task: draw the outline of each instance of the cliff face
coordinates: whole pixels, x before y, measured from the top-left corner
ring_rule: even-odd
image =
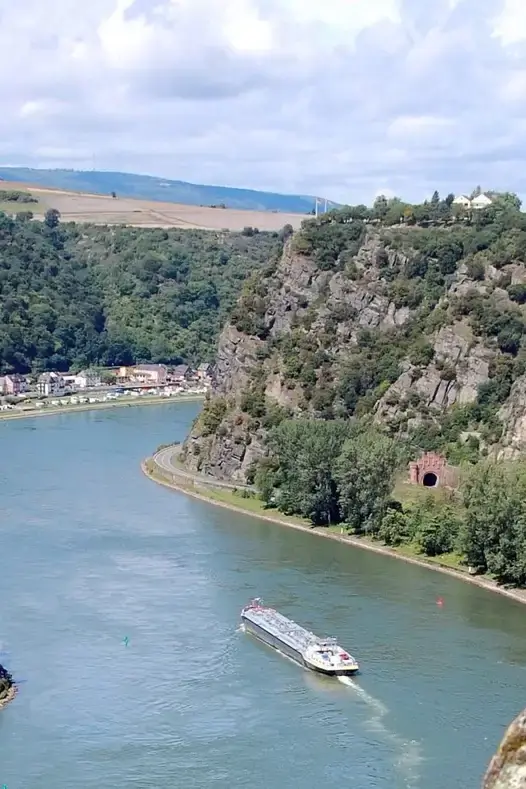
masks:
[[[526,709],[511,723],[507,730],[497,752],[490,763],[483,782],[482,789],[524,789],[526,785]]]
[[[291,413],[324,418],[367,416],[394,434],[413,436],[423,449],[442,449],[453,441],[461,451],[467,433],[482,447],[513,455],[526,448],[526,374],[522,378],[520,339],[526,318],[521,300],[510,298],[526,279],[526,268],[515,260],[494,266],[495,256],[476,247],[479,230],[471,228],[422,229],[405,227],[384,229],[367,224],[334,221],[325,225],[314,223],[287,241],[281,259],[246,287],[220,339],[214,389],[182,450],[187,468],[242,483],[250,482],[256,464],[265,453],[265,436],[269,428]]]

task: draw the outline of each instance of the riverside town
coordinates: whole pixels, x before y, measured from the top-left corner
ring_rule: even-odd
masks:
[[[0,412],[13,415],[52,408],[65,408],[71,406],[86,406],[140,398],[169,398],[185,395],[205,395],[212,385],[213,366],[203,362],[194,369],[186,364],[171,366],[160,364],[141,364],[111,368],[96,368],[66,373],[50,371],[35,375],[8,374],[0,378]]]

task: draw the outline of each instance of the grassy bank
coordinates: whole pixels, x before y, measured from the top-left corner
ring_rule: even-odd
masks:
[[[103,410],[116,408],[142,406],[195,401],[199,401],[203,400],[203,396],[199,395],[180,395],[180,396],[168,398],[162,397],[123,398],[118,401],[113,401],[98,403],[90,403],[75,405],[51,406],[41,408],[25,409],[22,411],[10,411],[0,412],[0,421],[7,420],[29,418],[95,410]]]
[[[175,473],[168,473],[157,465],[154,458],[149,458],[141,464],[143,473],[158,484],[187,494],[197,499],[244,514],[321,537],[371,551],[452,576],[522,603],[526,603],[526,590],[504,588],[488,577],[472,576],[460,564],[460,557],[455,554],[448,554],[437,557],[424,557],[417,553],[414,546],[407,545],[395,548],[382,545],[372,539],[344,534],[340,526],[330,527],[313,527],[307,519],[291,516],[287,516],[275,509],[266,509],[261,501],[256,498],[248,498],[237,492],[219,489],[195,479],[189,479]]]

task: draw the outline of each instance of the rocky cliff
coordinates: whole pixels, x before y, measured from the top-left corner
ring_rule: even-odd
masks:
[[[16,688],[12,677],[8,671],[4,667],[0,665],[0,708],[12,700],[16,692]]]
[[[350,218],[348,212],[333,212],[327,219],[306,221],[301,231],[287,240],[281,258],[247,284],[220,339],[214,389],[182,450],[187,467],[241,483],[250,481],[257,463],[264,456],[266,431],[289,414],[307,414],[318,418],[357,417],[373,420],[393,434],[409,437],[420,449],[445,451],[457,460],[465,453],[494,451],[510,456],[526,450],[526,379],[522,338],[526,324],[526,226],[522,214],[490,217],[426,228],[399,224],[394,228]]]
[[[525,789],[526,785],[526,709],[511,723],[507,730],[497,752],[490,763],[483,782],[482,789]]]

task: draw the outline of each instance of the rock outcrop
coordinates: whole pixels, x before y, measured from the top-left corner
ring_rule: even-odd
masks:
[[[464,408],[474,404],[484,387],[492,388],[501,372],[507,330],[498,336],[492,325],[484,329],[484,312],[506,316],[516,321],[519,307],[511,301],[501,282],[521,282],[519,263],[499,267],[461,264],[453,271],[448,258],[421,257],[418,227],[384,231],[366,224],[347,246],[340,241],[348,226],[344,223],[327,242],[327,227],[320,229],[320,241],[306,241],[301,232],[287,241],[281,259],[246,289],[220,338],[214,389],[184,446],[182,456],[188,468],[242,484],[250,482],[256,464],[265,454],[266,431],[286,413],[326,418],[368,415],[395,435],[411,435],[417,430],[438,429],[451,407]],[[526,450],[526,377],[515,382],[510,396],[499,412],[504,440],[498,451],[516,452]],[[472,435],[479,429],[468,424]],[[447,241],[448,229],[440,231]],[[341,251],[333,252],[337,241]]]
[[[500,454],[502,458],[510,459],[522,454],[526,451],[526,375],[523,375],[515,381],[511,389],[510,395],[507,401],[499,411],[499,417],[505,427],[502,442],[502,448]]]
[[[490,763],[482,784],[482,789],[526,789],[526,709],[510,724],[507,730],[497,752]]]
[[[11,675],[4,667],[0,665],[0,708],[13,699],[16,693],[16,687],[13,679]]]

